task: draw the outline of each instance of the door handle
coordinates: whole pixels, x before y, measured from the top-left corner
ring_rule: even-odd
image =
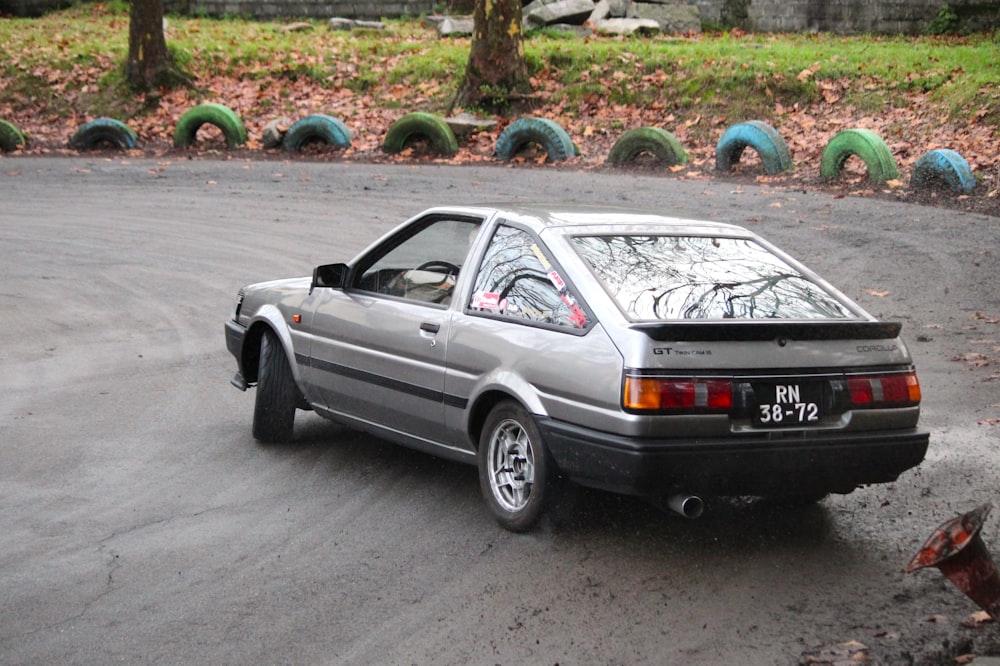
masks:
[[[428,322],[420,323],[420,330],[426,332],[433,334],[437,334],[440,329],[440,325],[438,324]]]

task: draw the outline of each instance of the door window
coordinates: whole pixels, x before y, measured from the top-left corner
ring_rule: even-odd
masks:
[[[526,231],[501,224],[492,239],[479,269],[469,307],[470,312],[493,315],[526,323],[531,322],[575,329],[587,328],[588,317],[558,270],[535,239]]]
[[[481,219],[449,218],[431,218],[424,224],[409,227],[400,237],[391,239],[363,260],[357,271],[353,288],[421,302],[447,305],[450,301],[456,280],[480,226]]]

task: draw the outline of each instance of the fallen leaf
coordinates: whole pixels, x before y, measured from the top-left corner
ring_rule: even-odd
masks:
[[[978,627],[986,623],[989,623],[994,621],[991,615],[986,610],[982,610],[969,614],[962,622],[962,626],[973,628]]]

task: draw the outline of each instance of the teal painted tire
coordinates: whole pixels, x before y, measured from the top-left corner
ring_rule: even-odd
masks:
[[[288,152],[298,152],[304,144],[310,141],[318,141],[337,148],[349,148],[351,143],[352,134],[348,127],[340,120],[332,116],[321,114],[313,114],[301,119],[293,124],[283,137],[282,144]]]
[[[562,127],[551,120],[539,118],[521,118],[507,126],[501,133],[496,143],[495,150],[496,156],[502,160],[509,161],[521,150],[529,144],[534,143],[540,146],[546,151],[549,161],[560,161],[576,155],[575,148],[571,139]]]
[[[449,125],[441,118],[432,114],[420,112],[415,112],[406,115],[395,121],[388,131],[383,141],[383,151],[392,154],[401,152],[410,140],[424,136],[429,142],[432,150],[437,154],[445,156],[454,155],[458,150],[457,138]]]
[[[866,164],[869,179],[877,184],[898,178],[898,170],[894,159],[887,145],[875,132],[863,129],[848,129],[840,132],[829,142],[822,153],[820,174],[823,179],[833,179],[839,176],[847,159],[853,155],[858,157]]]
[[[959,194],[968,194],[975,189],[977,182],[967,161],[958,152],[948,149],[938,149],[929,151],[920,157],[915,164],[910,181],[911,187],[920,188],[934,188],[942,185],[953,192]]]
[[[26,142],[26,136],[14,125],[6,121],[0,120],[0,151],[6,152],[10,152],[15,150]]]
[[[607,162],[616,166],[621,166],[635,162],[638,157],[643,154],[650,154],[660,163],[669,166],[688,163],[689,158],[686,152],[674,135],[667,131],[656,127],[641,127],[628,130],[615,142],[609,154]]]
[[[773,127],[761,121],[752,120],[731,126],[724,133],[716,147],[716,169],[720,171],[731,171],[735,163],[739,162],[746,148],[751,148],[757,152],[767,173],[773,175],[792,169],[794,165],[790,152],[785,141]]]
[[[123,122],[110,118],[98,118],[87,123],[80,127],[71,138],[69,143],[70,147],[79,150],[88,150],[106,145],[110,145],[119,150],[136,149],[138,137],[135,131]]]
[[[234,148],[247,142],[248,136],[244,125],[240,118],[230,109],[222,104],[212,103],[205,103],[194,107],[185,112],[179,120],[175,129],[174,144],[175,148],[184,148],[190,146],[194,142],[198,129],[206,123],[217,127],[223,132],[228,148]]]

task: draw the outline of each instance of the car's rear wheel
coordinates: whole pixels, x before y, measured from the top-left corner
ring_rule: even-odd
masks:
[[[269,329],[262,336],[253,422],[253,436],[259,441],[267,443],[288,442],[292,437],[296,407],[299,402],[299,394],[293,378],[286,354],[276,334]]]
[[[558,490],[559,480],[540,431],[531,415],[516,402],[506,401],[500,403],[490,412],[480,438],[479,457],[479,473],[481,488],[487,504],[499,523],[507,529],[517,532],[527,531],[533,527],[552,504]]]

